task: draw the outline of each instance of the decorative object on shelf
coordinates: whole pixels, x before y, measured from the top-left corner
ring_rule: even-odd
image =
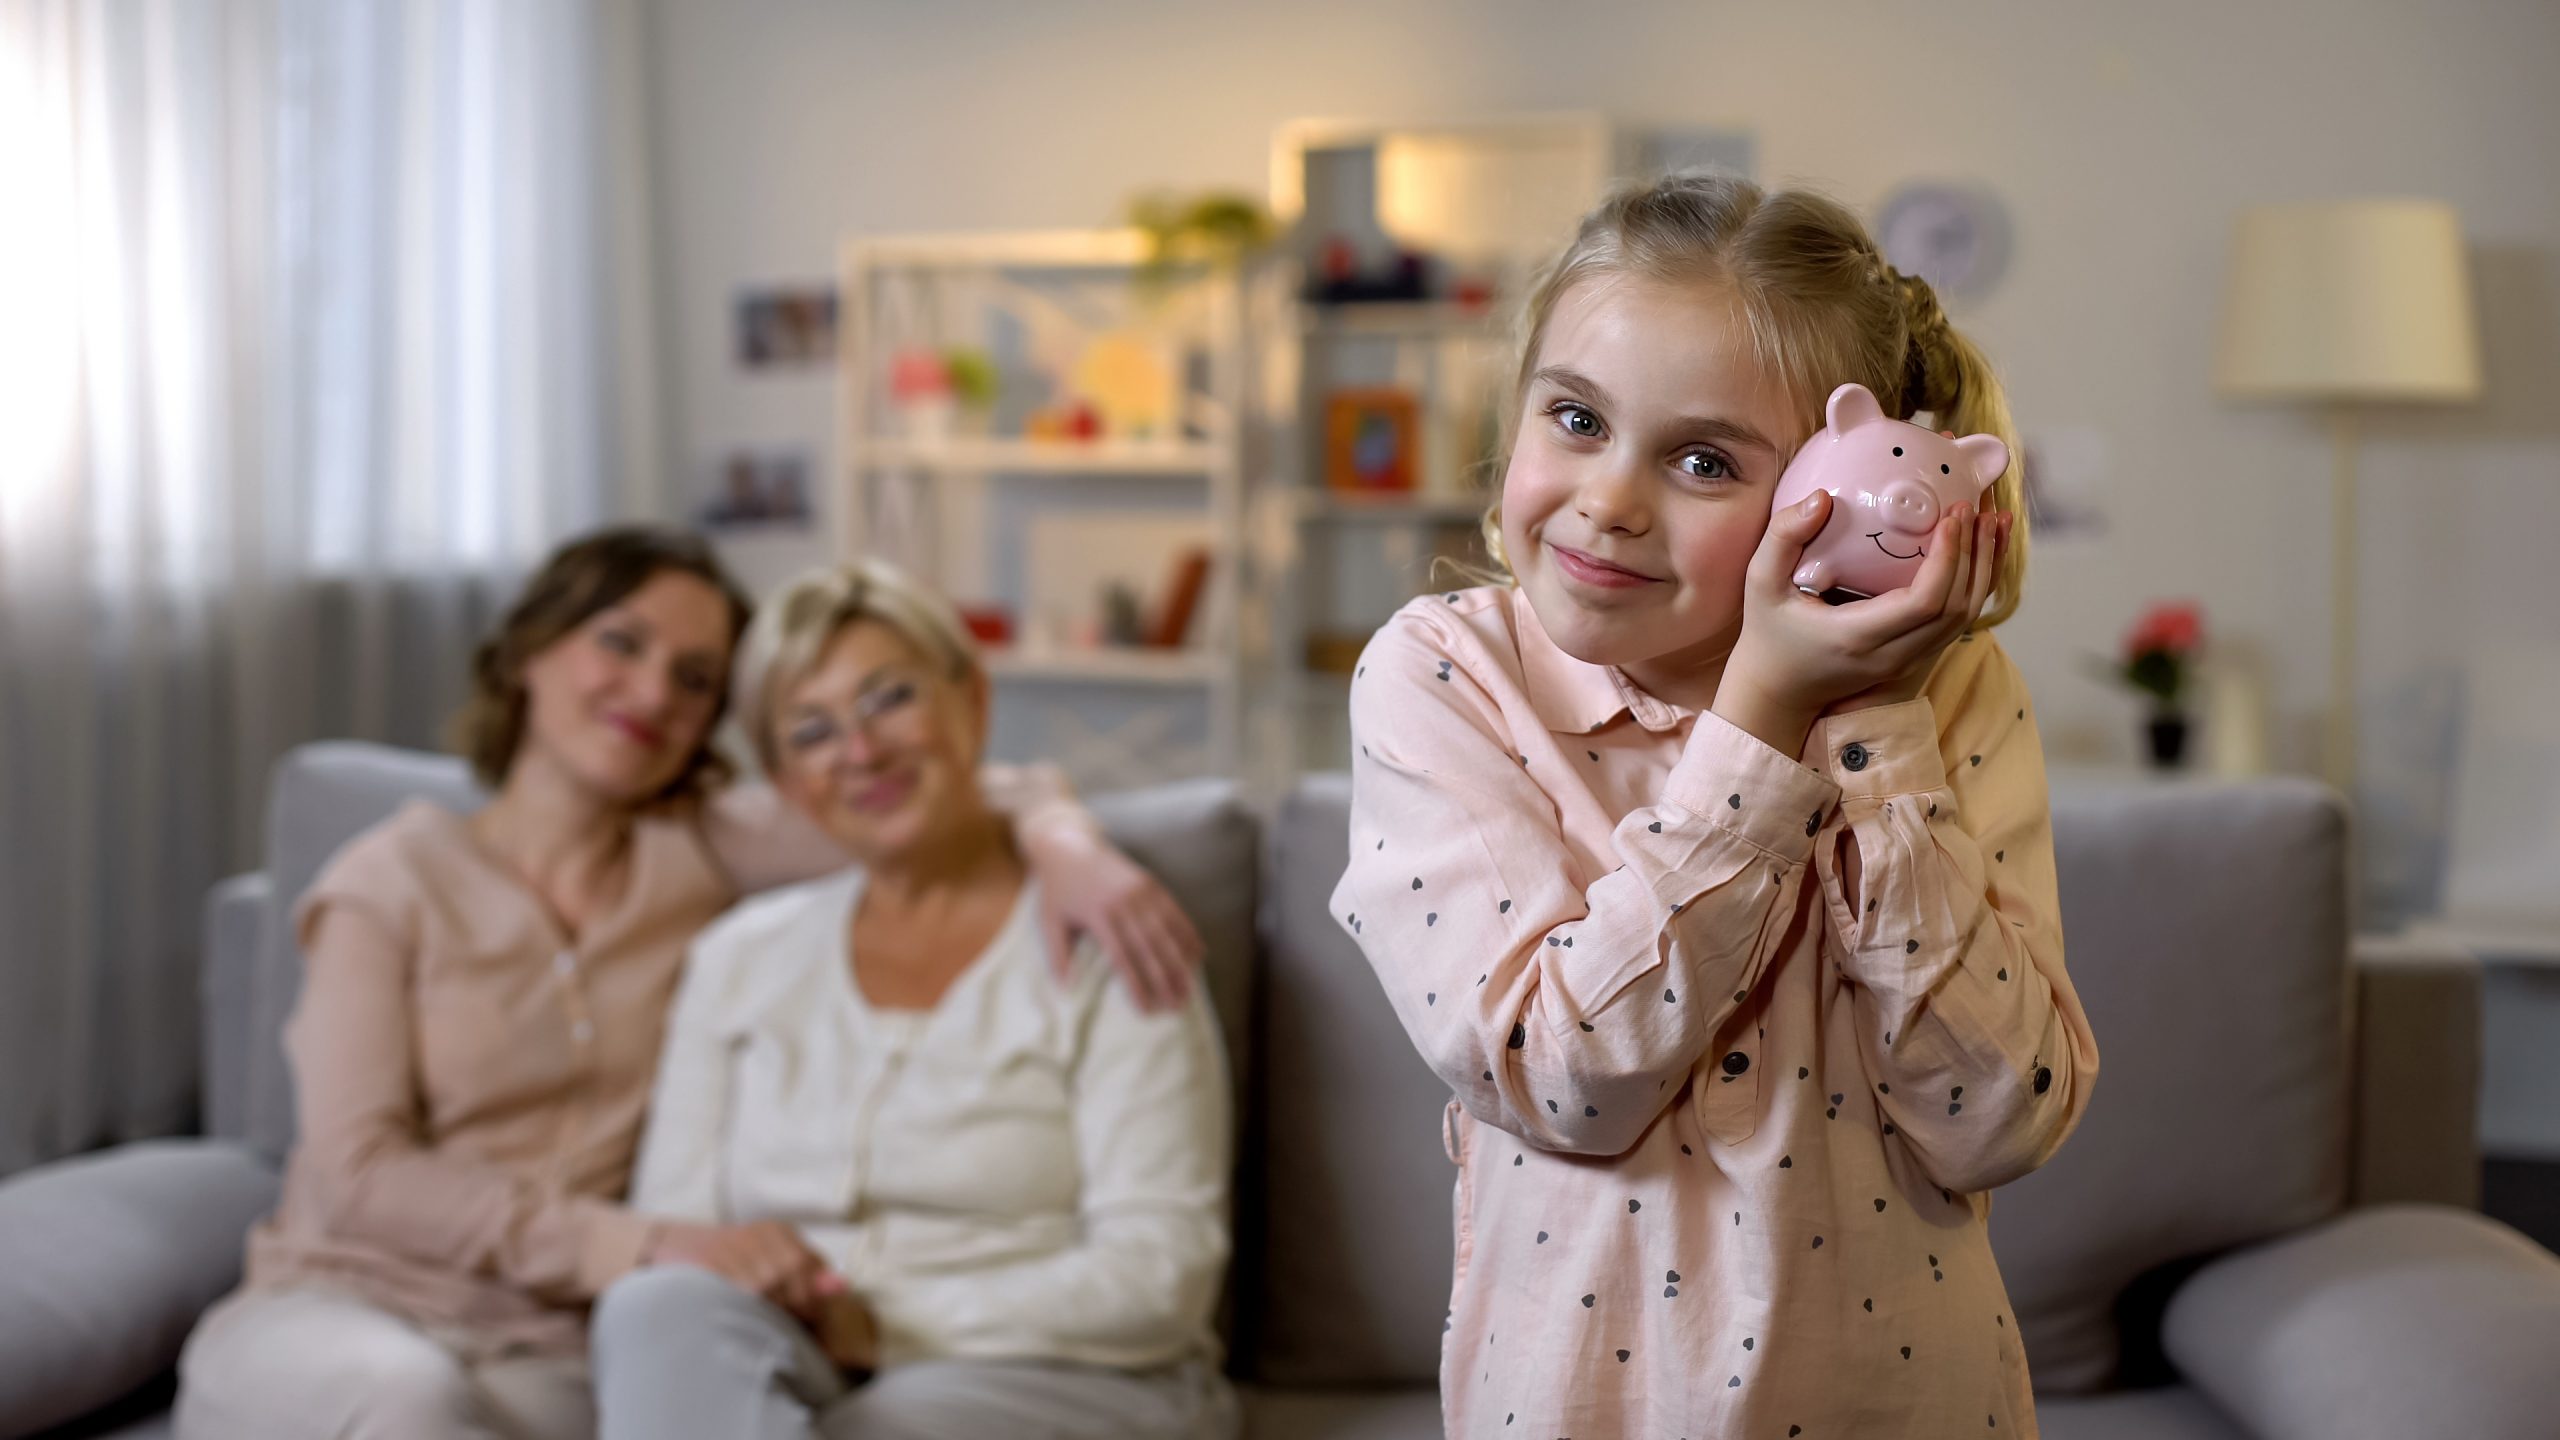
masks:
[[[1166,359],[1167,341],[1131,331],[1115,331],[1095,337],[1078,358],[1069,377],[1069,389],[1099,417],[1099,431],[1120,438],[1147,440],[1171,433],[1178,400],[1175,367]]]
[[[2008,263],[2010,229],[2005,209],[1992,192],[1981,187],[1937,182],[1917,182],[1901,187],[1886,199],[1875,218],[1878,241],[1894,269],[1924,279],[1944,298],[1969,300],[1983,296],[1996,286]]]
[[[1213,189],[1188,198],[1160,190],[1139,196],[1128,207],[1129,223],[1146,237],[1149,253],[1136,274],[1140,283],[1158,289],[1169,279],[1173,268],[1184,261],[1203,261],[1231,270],[1272,240],[1274,224],[1267,210],[1246,193]]]
[[[2103,674],[2150,698],[2150,714],[2146,721],[2149,758],[2154,767],[2177,768],[2184,760],[2188,723],[2184,704],[2204,638],[2199,608],[2190,602],[2156,604],[2144,613],[2124,638],[2121,657],[2115,662],[2098,662]]]
[[[1418,406],[1412,392],[1392,387],[1368,387],[1335,392],[1326,399],[1326,474],[1329,488],[1346,493],[1407,492],[1416,487],[1415,453],[1418,429]]]
[[[1015,638],[1012,613],[1005,606],[989,603],[956,605],[961,619],[975,641],[990,649],[1001,649],[1011,644]]]
[[[1211,553],[1206,546],[1191,546],[1176,554],[1164,598],[1157,610],[1146,635],[1146,645],[1157,648],[1179,648],[1184,645],[1203,593],[1212,563]]]
[[[737,361],[743,368],[823,367],[833,362],[837,347],[837,294],[825,286],[773,286],[743,290],[737,297],[735,308]]]
[[[809,452],[800,449],[737,447],[706,468],[703,497],[694,510],[695,523],[707,530],[735,530],[753,527],[805,525],[811,518],[809,487],[813,463]]]
[[[1101,643],[1117,647],[1135,647],[1145,640],[1141,603],[1137,592],[1126,584],[1114,581],[1103,587]]]
[[[2359,406],[2379,402],[2461,403],[2476,400],[2484,384],[2465,250],[2458,217],[2448,205],[2424,200],[2364,200],[2261,206],[2244,211],[2236,220],[2217,371],[2217,387],[2229,398],[2311,404],[2325,411],[2332,430],[2331,659],[2324,772],[2331,785],[2353,796],[2355,768],[2357,545],[2356,420]]]
[[[1080,400],[1037,407],[1025,417],[1025,439],[1037,441],[1067,441],[1090,442],[1100,439],[1103,431],[1102,415],[1089,401]]]

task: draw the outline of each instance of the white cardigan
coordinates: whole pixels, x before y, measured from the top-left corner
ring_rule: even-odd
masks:
[[[884,1365],[947,1357],[1046,1359],[1133,1369],[1216,1355],[1211,1316],[1229,1249],[1230,1102],[1223,1052],[1201,986],[1184,1012],[1146,1015],[1088,948],[1064,985],[1051,973],[1038,923],[1036,884],[1028,884],[1004,928],[930,1011],[881,1010],[866,1003],[852,977],[849,924],[865,880],[858,868],[741,903],[696,939],[666,1042],[631,1199],[641,1212],[703,1222],[790,1221],[878,1314]]]

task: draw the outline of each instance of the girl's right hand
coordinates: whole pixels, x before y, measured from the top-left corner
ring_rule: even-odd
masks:
[[[747,1292],[759,1296],[808,1323],[819,1320],[827,1296],[843,1291],[843,1282],[791,1226],[777,1220],[719,1226],[674,1223],[663,1227],[647,1258],[652,1264],[688,1264],[711,1272]]]
[[[1788,754],[1799,754],[1814,719],[1841,704],[1879,704],[1917,696],[1940,653],[1978,619],[1988,598],[2009,529],[2005,515],[1977,513],[1971,505],[1952,506],[1931,534],[1928,557],[1908,585],[1866,600],[1836,606],[1796,589],[1792,578],[1805,550],[1827,525],[1834,499],[1819,490],[1807,502],[1774,513],[1746,576],[1743,630],[1728,660],[1713,707],[1718,714]]]

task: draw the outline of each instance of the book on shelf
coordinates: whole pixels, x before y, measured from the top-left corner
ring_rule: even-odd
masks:
[[[1190,546],[1177,553],[1165,594],[1146,636],[1147,645],[1162,648],[1177,648],[1183,645],[1204,590],[1212,559],[1207,547]]]

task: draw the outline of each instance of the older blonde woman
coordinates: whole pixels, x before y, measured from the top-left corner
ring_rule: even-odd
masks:
[[[780,793],[856,860],[844,871],[741,905],[696,941],[662,1064],[632,1203],[672,1221],[748,1232],[705,1265],[664,1264],[620,1280],[600,1302],[590,1347],[605,1437],[630,1437],[1194,1437],[1232,1433],[1232,1401],[1218,1373],[1210,1315],[1228,1251],[1229,1100],[1223,1058],[1204,998],[1168,1013],[1142,1013],[1087,954],[1060,988],[1036,917],[1039,887],[976,777],[988,714],[988,682],[948,607],[877,563],[807,576],[769,603],[750,630],[737,676],[736,706]],[[762,1284],[806,1252],[825,1265],[799,1286]]]

